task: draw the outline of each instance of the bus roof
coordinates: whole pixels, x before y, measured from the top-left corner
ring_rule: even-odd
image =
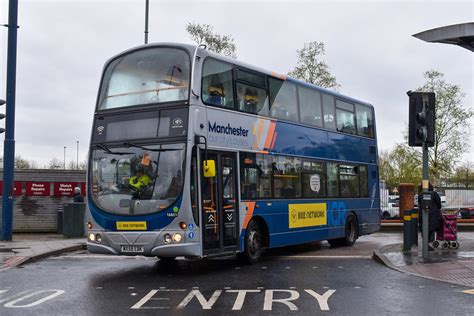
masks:
[[[207,57],[209,56],[235,65],[268,75],[274,77],[287,80],[301,86],[328,94],[333,95],[334,97],[356,103],[365,105],[373,108],[372,104],[341,94],[331,90],[327,89],[290,77],[286,75],[270,71],[238,60],[215,53],[206,49],[201,49],[199,52],[199,56],[203,57]],[[106,62],[105,66],[109,64],[113,60],[127,53],[145,48],[165,46],[172,47],[177,47],[185,49],[192,56],[197,46],[198,45],[171,42],[158,42],[137,46],[124,51],[112,57]]]

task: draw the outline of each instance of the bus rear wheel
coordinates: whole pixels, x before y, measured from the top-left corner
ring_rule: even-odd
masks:
[[[328,240],[329,244],[332,246],[350,246],[354,245],[358,237],[358,229],[357,220],[354,214],[350,213],[347,217],[346,219],[345,230],[345,236],[341,238],[334,239]]]
[[[261,259],[263,251],[263,236],[262,231],[259,225],[256,221],[252,220],[248,225],[245,240],[245,246],[244,255],[247,262],[251,264],[258,262]]]

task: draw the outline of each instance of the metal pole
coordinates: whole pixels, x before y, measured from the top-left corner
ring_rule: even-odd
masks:
[[[149,43],[148,42],[148,25],[149,7],[149,0],[146,0],[145,18],[145,44]]]
[[[428,258],[428,253],[429,231],[429,210],[423,209],[422,228],[422,255],[424,259]],[[428,165],[428,147],[426,143],[423,143],[423,172],[422,191],[423,193],[428,191],[429,184]]]
[[[63,165],[63,169],[66,169],[66,158],[65,160],[66,154],[66,146],[64,146],[64,156]]]
[[[17,40],[18,18],[18,0],[9,0],[9,11],[8,32],[7,65],[6,105],[6,123],[4,146],[4,154],[2,204],[2,217],[1,240],[6,241],[12,240],[13,209],[14,183],[14,167],[15,145],[14,135],[15,127],[15,105],[16,83]]]
[[[77,142],[77,150],[76,165],[76,169],[79,170],[78,159],[78,155],[79,145],[79,141],[75,141]]]

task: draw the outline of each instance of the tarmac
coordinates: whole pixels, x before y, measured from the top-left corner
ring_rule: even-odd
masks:
[[[413,247],[411,251],[402,252],[402,232],[380,232],[375,234],[360,237],[354,246],[349,248],[345,247],[333,248],[326,243],[321,243],[317,249],[310,245],[306,245],[276,249],[269,252],[270,256],[318,257],[338,257],[359,256],[373,259],[395,270],[416,276],[465,286],[474,287],[474,232],[459,232],[460,249],[454,250],[440,250],[430,251],[427,260],[423,259],[421,251],[421,238],[419,238],[419,247]],[[13,234],[13,241],[6,241],[0,242],[0,272],[45,258],[69,252],[86,249],[85,244],[86,238],[65,238],[59,234]]]

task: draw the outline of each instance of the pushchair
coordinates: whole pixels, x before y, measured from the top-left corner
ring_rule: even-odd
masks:
[[[457,211],[440,211],[440,220],[439,227],[436,232],[436,240],[432,244],[432,248],[440,248],[444,250],[451,249],[458,249],[460,245],[457,236]]]

